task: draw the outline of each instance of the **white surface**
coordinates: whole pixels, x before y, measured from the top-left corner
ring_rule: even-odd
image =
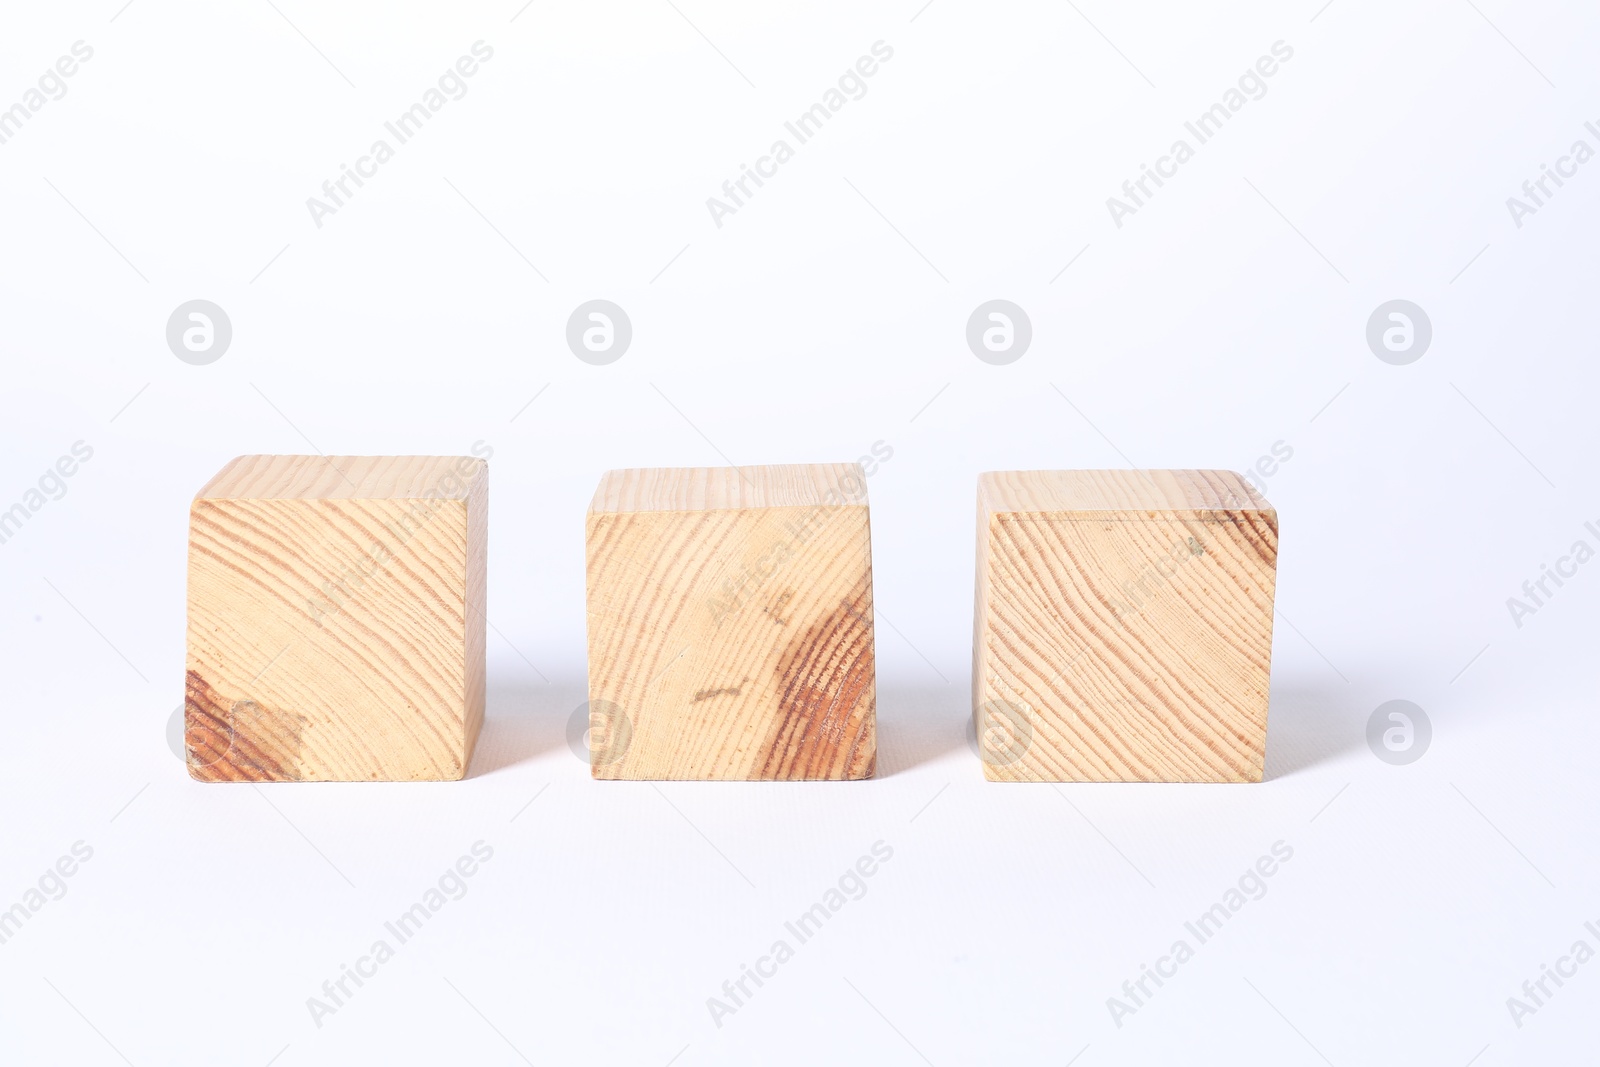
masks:
[[[0,152],[5,391],[0,507],[9,507],[79,439],[95,454],[0,552],[0,636],[10,693],[0,774],[0,908],[17,900],[80,839],[94,855],[0,952],[0,1061],[157,1064],[512,1063],[975,1063],[1494,1064],[1590,1061],[1600,964],[1589,962],[1518,1028],[1505,1002],[1599,921],[1594,644],[1600,565],[1586,566],[1518,629],[1504,603],[1598,519],[1592,320],[1599,163],[1590,163],[1519,230],[1504,203],[1596,120],[1598,19],[1582,5],[1459,2],[1193,5],[785,5],[757,15],[730,3],[346,5],[110,3],[11,7],[0,19],[0,107],[82,38],[95,56]],[[491,445],[490,718],[470,779],[459,784],[230,787],[191,783],[163,734],[181,698],[186,501],[233,454],[309,450],[460,454]],[[974,480],[981,469],[1126,466],[1246,468],[1282,440],[1294,454],[1266,484],[1283,526],[1267,775],[1260,787],[987,785],[966,745]],[[878,779],[841,786],[593,783],[564,738],[583,695],[582,509],[607,467],[852,460],[881,439],[894,454],[871,479],[882,728]],[[494,60],[320,230],[304,204],[480,38]],[[1280,39],[1295,56],[1139,213],[1114,227],[1104,203]],[[895,57],[720,230],[704,203],[880,39]],[[454,900],[319,1029],[306,1002],[480,839],[495,852]],[[1115,1026],[1107,1002],[1280,839],[1294,858],[1136,1014]],[[880,839],[894,858],[741,1009],[715,1026],[707,1002]],[[1363,339],[1368,315],[1393,297],[1422,304],[1435,327],[1432,349],[1408,367],[1380,363]],[[563,343],[567,315],[596,296],[628,310],[633,347],[609,367],[580,363]],[[982,364],[965,346],[966,317],[997,296],[1029,311],[1034,345],[1011,366]],[[230,313],[233,347],[209,367],[180,363],[162,335],[173,308],[201,297]],[[1363,740],[1368,714],[1397,697],[1427,710],[1433,746],[1408,767],[1381,763]]]

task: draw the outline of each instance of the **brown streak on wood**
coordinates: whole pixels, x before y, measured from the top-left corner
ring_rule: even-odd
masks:
[[[722,696],[739,696],[743,687],[725,687],[713,689],[700,690],[695,693],[691,701],[693,703],[698,703],[702,701]]]
[[[264,716],[252,701],[231,701],[220,697],[195,670],[186,673],[185,720],[190,776],[205,782],[240,781],[280,781],[295,778],[293,767],[301,747],[300,717],[292,715]],[[269,724],[277,729],[266,729]]]
[[[774,673],[779,690],[779,719],[763,745],[767,755],[761,769],[763,777],[866,777],[870,772],[863,766],[848,766],[861,715],[868,702],[875,676],[870,627],[863,610],[869,599],[864,586],[789,644]]]

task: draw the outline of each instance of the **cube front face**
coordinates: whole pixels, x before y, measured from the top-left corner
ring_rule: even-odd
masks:
[[[190,774],[201,781],[391,781],[460,779],[466,771],[483,713],[486,473],[480,460],[443,458],[427,470],[457,464],[471,481],[457,496],[251,498],[242,494],[197,497],[191,509],[186,700],[186,741]],[[374,459],[333,457],[359,476],[359,463]],[[270,457],[284,462],[307,457]]]
[[[603,779],[746,780],[839,780],[871,777],[875,768],[875,680],[869,523],[864,503],[636,511],[591,510],[587,525],[589,690],[592,728],[606,732],[604,742],[591,738],[592,774]],[[753,478],[777,468],[746,468]]]
[[[1277,540],[1276,514],[1261,500],[1258,506],[1180,509],[991,512],[980,531],[979,598],[975,643],[974,712],[990,780],[1221,782],[1260,781],[1264,763]]]

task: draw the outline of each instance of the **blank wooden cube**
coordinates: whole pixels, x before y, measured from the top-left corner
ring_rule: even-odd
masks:
[[[864,474],[856,463],[729,468],[624,470],[606,473],[587,515],[587,603],[592,775],[604,779],[830,780],[870,778],[875,768],[875,675],[869,526]]]
[[[190,774],[201,781],[271,781],[443,780],[464,778],[484,713],[487,466],[481,459],[454,457],[243,456],[232,461],[197,494],[191,507],[188,576],[186,736]]]
[[[1234,782],[1261,780],[1264,763],[1277,546],[1277,513],[1239,475],[1223,470],[990,472],[979,480],[974,667],[974,716],[987,778],[1008,781],[1111,781]]]

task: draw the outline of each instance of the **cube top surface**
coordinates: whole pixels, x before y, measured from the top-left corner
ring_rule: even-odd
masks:
[[[865,476],[857,463],[836,463],[707,468],[661,468],[612,470],[604,475],[589,507],[590,514],[628,512],[690,512],[780,507],[864,506],[866,502]]]
[[[467,499],[473,481],[487,469],[484,460],[470,457],[274,455],[246,455],[233,459],[197,493],[195,499],[279,499],[302,500],[341,499],[401,499],[420,498]]]
[[[979,508],[986,514],[1041,514],[1073,513],[1073,517],[1115,519],[1271,512],[1273,507],[1239,474],[1220,470],[1077,470],[985,472],[979,478]]]

